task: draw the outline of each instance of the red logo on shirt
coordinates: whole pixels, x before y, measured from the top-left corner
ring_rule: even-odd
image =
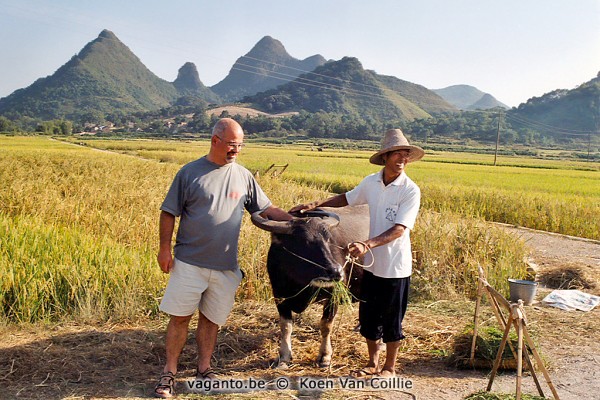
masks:
[[[229,198],[235,199],[239,199],[241,197],[241,193],[237,192],[230,192],[228,195]]]

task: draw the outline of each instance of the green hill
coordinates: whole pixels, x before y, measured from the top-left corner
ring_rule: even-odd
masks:
[[[294,111],[322,112],[355,115],[365,118],[373,118],[380,121],[389,120],[410,120],[427,117],[434,112],[457,110],[438,96],[424,87],[406,82],[393,77],[378,75],[372,71],[365,70],[357,59],[352,57],[345,57],[338,61],[329,62],[317,68],[313,72],[301,75],[293,81],[271,90],[247,97],[243,100],[253,104],[258,108],[270,113],[276,113]]]
[[[423,86],[399,79],[393,76],[377,75],[378,80],[380,81],[390,90],[396,95],[400,95],[407,100],[416,105],[421,109],[430,114],[435,114],[443,112],[456,111],[455,107],[433,91]]]
[[[245,55],[237,59],[229,73],[222,81],[211,87],[212,91],[228,101],[238,100],[244,97],[277,87],[296,78],[304,71],[312,71],[318,66],[323,64],[327,61],[320,55],[315,55],[303,60],[299,60],[289,55],[281,42],[269,36],[265,36]]]
[[[179,69],[177,78],[173,83],[180,96],[191,96],[198,97],[209,102],[218,103],[221,101],[220,97],[202,83],[199,76],[195,63],[187,62]]]
[[[168,106],[181,95],[174,84],[159,78],[146,68],[140,60],[110,31],[104,29],[97,38],[86,45],[80,52],[50,76],[39,79],[27,88],[20,89],[0,101],[0,114],[13,118],[24,116],[43,119],[65,118],[77,121],[95,120],[111,113],[127,113],[152,110]]]
[[[550,92],[540,97],[535,97],[522,104],[509,112],[509,116],[513,116],[516,120],[514,124],[519,125],[518,121],[522,121],[522,126],[536,130],[551,133],[557,137],[564,136],[565,131],[577,133],[572,131],[591,131],[596,132],[600,131],[600,72],[597,77],[571,90],[561,89]]]

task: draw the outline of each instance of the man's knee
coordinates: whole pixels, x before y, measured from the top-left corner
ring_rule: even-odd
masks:
[[[192,317],[192,315],[186,316],[179,316],[171,315],[170,319],[170,323],[177,326],[185,326],[189,325],[189,323]]]
[[[198,325],[201,326],[213,326],[218,327],[219,325],[212,321],[208,318],[201,312],[199,312],[198,317]]]

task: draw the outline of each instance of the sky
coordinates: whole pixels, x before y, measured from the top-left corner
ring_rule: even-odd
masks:
[[[556,89],[571,89],[595,77],[600,70],[600,0],[329,0],[173,0],[169,1],[149,0],[0,0],[0,97],[5,97],[17,89],[27,87],[39,78],[51,75],[104,29],[112,31],[154,74],[168,81],[175,80],[179,68],[188,60],[196,65],[202,82],[209,87],[226,77],[237,58],[248,52],[263,37],[268,35],[280,41],[291,56],[300,60],[319,53],[327,59],[338,60],[345,56],[358,57],[364,68],[434,89],[460,84],[471,85],[512,107]]]

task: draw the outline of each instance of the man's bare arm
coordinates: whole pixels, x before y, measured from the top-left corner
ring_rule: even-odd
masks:
[[[271,206],[261,213],[261,216],[268,219],[278,221],[288,221],[293,219],[293,217],[288,213],[282,209],[272,205]]]
[[[344,194],[340,194],[321,201],[315,201],[310,203],[297,205],[291,209],[290,208],[290,212],[303,212],[312,210],[318,207],[331,207],[335,208],[347,206],[348,202],[345,193]]]
[[[171,243],[175,224],[175,216],[162,210],[161,212],[159,222],[159,252],[157,256],[157,260],[162,271],[168,273],[171,271],[173,262],[172,249]]]

